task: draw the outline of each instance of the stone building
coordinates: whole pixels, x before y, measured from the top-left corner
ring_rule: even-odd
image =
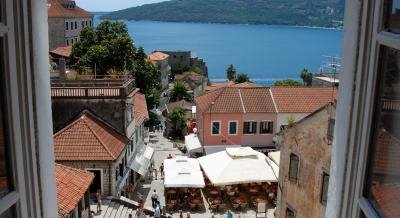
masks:
[[[81,8],[76,5],[75,1],[71,0],[48,0],[48,20],[49,42],[49,49],[51,50],[57,47],[64,46],[72,45],[79,40],[81,30],[86,27],[91,27],[93,24],[93,15],[85,10]]]
[[[183,72],[185,73],[175,75],[175,81],[182,81],[186,83],[188,87],[187,87],[189,91],[193,94],[194,97],[196,97],[204,92],[204,88],[208,85],[207,84],[208,79],[205,77],[195,72]]]
[[[59,164],[55,164],[55,175],[57,194],[58,213],[58,217],[63,218],[73,217],[80,218],[89,218],[90,208],[90,200],[89,187],[93,180],[94,176],[92,173],[88,172],[78,169],[69,167]]]
[[[161,74],[161,79],[160,77],[162,91],[168,88],[169,81],[169,77],[171,73],[171,68],[168,62],[168,59],[169,55],[161,52],[154,51],[147,56],[150,61],[160,70]]]
[[[277,212],[277,217],[294,217],[298,218],[319,217],[324,217],[327,200],[327,191],[328,187],[331,158],[331,146],[333,135],[336,105],[332,103],[329,103],[294,124],[290,127],[282,131],[277,134],[277,141],[281,148],[279,176],[279,185],[281,189],[278,193]]]
[[[204,60],[196,56],[190,51],[168,51],[162,50],[164,51],[158,51],[169,55],[168,60],[168,62],[172,69],[172,71],[180,69],[191,68],[196,67],[200,68],[203,73],[204,77],[208,77],[208,69]]]

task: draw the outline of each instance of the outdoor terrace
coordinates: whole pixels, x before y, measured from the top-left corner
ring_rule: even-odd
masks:
[[[135,79],[131,76],[115,76],[111,77],[103,78],[79,79],[73,80],[59,79],[55,79],[51,81],[51,96],[54,98],[95,98],[124,98],[135,90]]]

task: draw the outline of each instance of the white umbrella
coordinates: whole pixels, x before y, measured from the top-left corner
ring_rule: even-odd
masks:
[[[168,188],[171,187],[181,187],[198,188],[202,188],[205,186],[203,174],[202,173],[197,159],[184,157],[180,156],[172,159],[164,159],[164,186]]]
[[[225,185],[245,183],[256,182],[278,182],[279,168],[272,160],[261,153],[256,151],[249,147],[240,147],[238,148],[228,148],[224,151],[219,152],[198,158],[200,164],[206,175],[214,185]]]

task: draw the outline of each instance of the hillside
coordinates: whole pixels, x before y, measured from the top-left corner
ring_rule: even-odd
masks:
[[[165,2],[143,5],[109,13],[100,17],[102,18],[132,20],[145,20],[175,22],[193,22],[216,23],[256,24],[285,25],[331,27],[341,27],[344,10],[344,0],[172,0]]]

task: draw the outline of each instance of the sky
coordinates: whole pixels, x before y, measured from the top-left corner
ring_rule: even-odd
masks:
[[[78,6],[86,10],[93,12],[105,12],[118,10],[127,8],[141,5],[146,4],[155,3],[164,1],[166,0],[110,0],[75,0]]]

